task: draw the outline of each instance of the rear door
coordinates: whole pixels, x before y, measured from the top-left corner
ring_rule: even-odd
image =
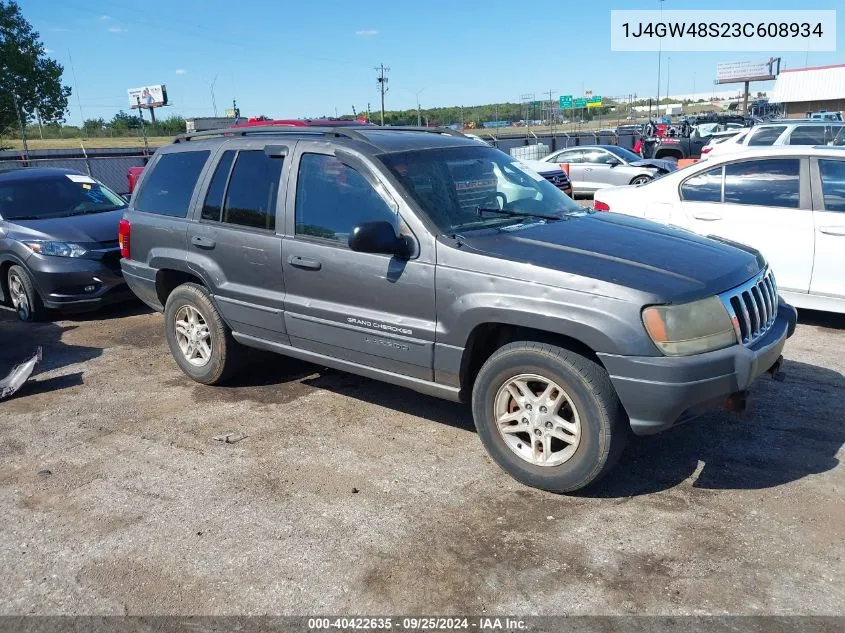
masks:
[[[220,313],[235,332],[278,342],[287,342],[283,315],[285,288],[282,271],[281,237],[276,232],[283,216],[284,198],[283,174],[288,153],[288,146],[278,145],[265,152],[265,142],[254,139],[239,139],[224,146],[217,156],[216,164],[208,177],[188,232],[188,262],[190,267],[203,277],[212,290]]]
[[[432,380],[436,319],[434,294],[435,242],[420,226],[400,197],[366,160],[357,155],[343,154],[339,158],[325,142],[299,141],[296,150],[296,165],[288,192],[283,264],[287,292],[285,318],[291,344],[310,351],[359,364],[425,380]],[[348,248],[348,237],[356,225],[373,221],[389,221],[397,232],[411,237],[417,245],[417,254],[406,262],[390,255],[355,252]]]
[[[797,158],[756,158],[731,162],[684,181],[681,186],[682,205],[688,227],[701,234],[718,236],[752,246],[761,252],[769,262],[782,289],[806,294],[809,290],[813,264],[814,232],[808,161]]]
[[[845,159],[812,159],[815,235],[816,239],[814,264],[810,289],[811,294],[818,294],[845,299]]]

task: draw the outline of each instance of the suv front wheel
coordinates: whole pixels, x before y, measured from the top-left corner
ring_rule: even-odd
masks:
[[[242,363],[244,348],[234,340],[228,327],[223,321],[213,304],[209,292],[203,287],[192,282],[177,286],[168,296],[165,307],[165,333],[172,355],[182,370],[195,381],[208,385],[219,384],[236,374]]]
[[[489,454],[506,472],[524,484],[553,492],[571,492],[585,487],[597,480],[614,466],[624,447],[627,434],[626,416],[605,370],[593,361],[560,347],[533,342],[517,342],[502,347],[484,363],[475,381],[472,399],[473,416],[478,433]]]

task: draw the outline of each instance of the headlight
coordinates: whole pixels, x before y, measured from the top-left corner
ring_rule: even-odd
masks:
[[[649,335],[661,351],[667,356],[679,356],[696,354],[724,348],[737,343],[736,333],[729,315],[721,300],[717,296],[685,304],[647,307],[642,311],[642,320]]]
[[[81,257],[87,253],[86,249],[78,244],[65,242],[51,241],[26,241],[22,243],[35,253],[52,256],[69,257]]]

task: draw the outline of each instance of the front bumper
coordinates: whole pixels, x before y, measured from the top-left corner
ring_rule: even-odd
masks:
[[[127,286],[119,269],[111,267],[102,259],[57,257],[32,254],[25,262],[44,305],[48,308],[70,311],[79,311],[92,310],[107,304],[132,299],[133,295]],[[92,286],[93,290],[85,289]]]
[[[775,365],[781,355],[786,339],[793,334],[797,318],[796,309],[782,301],[778,305],[778,317],[767,334],[751,347],[739,345],[707,353],[684,357],[637,357],[597,354],[609,373],[612,382],[629,417],[632,430],[639,435],[654,434],[724,403],[730,395],[747,390],[753,381]]]

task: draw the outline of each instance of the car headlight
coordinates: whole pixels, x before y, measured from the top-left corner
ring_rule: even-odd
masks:
[[[727,310],[720,299],[716,296],[690,303],[675,305],[658,305],[645,308],[642,313],[642,319],[645,327],[652,340],[666,356],[680,356],[696,354],[724,348],[737,343],[736,332]]]
[[[52,241],[25,241],[22,243],[35,253],[52,256],[69,257],[81,257],[88,252],[85,248],[75,243]]]

